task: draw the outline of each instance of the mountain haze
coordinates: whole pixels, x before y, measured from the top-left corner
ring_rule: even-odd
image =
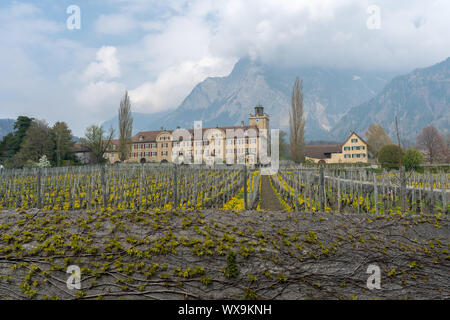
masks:
[[[350,130],[363,133],[367,130],[371,123],[377,123],[382,125],[390,137],[395,137],[395,115],[398,115],[399,131],[402,139],[413,141],[424,127],[431,124],[444,134],[449,133],[450,123],[450,57],[444,61],[427,68],[417,69],[408,74],[396,77],[375,97],[364,103],[351,109],[334,127],[330,134],[341,139],[345,138]]]
[[[164,126],[172,129],[178,125],[182,127],[192,127],[195,120],[203,120],[204,127],[231,125],[238,125],[241,120],[248,121],[248,114],[253,111],[254,106],[259,103],[265,108],[265,112],[270,115],[270,128],[288,129],[292,87],[296,77],[299,76],[303,81],[306,127],[306,138],[323,139],[329,139],[328,131],[353,107],[375,96],[390,79],[391,75],[372,73],[350,70],[342,70],[316,67],[300,68],[290,68],[260,64],[245,57],[238,62],[229,76],[225,77],[211,77],[198,84],[186,98],[178,108],[161,119]]]
[[[172,129],[178,127],[191,128],[195,120],[202,120],[204,127],[239,125],[242,119],[248,123],[248,115],[259,102],[270,117],[270,127],[288,130],[292,87],[297,75],[303,80],[304,97],[306,124],[306,139],[331,139],[329,132],[342,117],[352,108],[376,96],[394,75],[389,73],[373,72],[365,72],[358,70],[348,70],[319,67],[301,67],[291,68],[260,63],[247,58],[243,58],[237,62],[230,74],[224,77],[210,77],[198,84],[184,100],[179,107],[164,114],[147,115],[141,114],[134,114],[133,132],[144,130],[157,130],[161,127]],[[107,122],[117,124],[117,117]]]
[[[15,120],[11,119],[0,119],[0,139],[1,139],[6,135],[14,131],[14,124]]]

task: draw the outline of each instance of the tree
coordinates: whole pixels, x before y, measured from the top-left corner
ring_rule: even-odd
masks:
[[[105,132],[102,126],[92,125],[86,129],[85,134],[85,138],[81,138],[80,141],[81,145],[82,145],[89,149],[92,155],[94,163],[104,163],[105,161],[104,155],[106,151],[110,149],[111,145],[111,141],[114,135],[114,129],[111,127],[108,134],[105,137]]]
[[[409,171],[419,171],[420,167],[420,164],[424,163],[423,162],[423,157],[422,153],[417,150],[411,148],[406,151],[406,152],[403,156],[402,160],[406,170]]]
[[[286,140],[287,133],[285,131],[281,130],[279,133],[279,151],[280,159],[286,160],[289,159],[289,146]]]
[[[39,159],[39,161],[37,165],[40,168],[46,168],[51,166],[51,164],[49,160],[47,158],[45,154]]]
[[[383,127],[379,124],[371,124],[369,128],[366,133],[365,133],[368,145],[368,150],[374,158],[377,158],[379,152],[382,147],[386,145],[393,144],[393,142],[389,136],[386,133]]]
[[[130,111],[131,107],[128,92],[126,92],[123,98],[120,103],[119,112],[118,110],[119,116],[119,141],[118,152],[120,161],[124,161],[129,158],[130,153],[132,140],[131,141],[133,119]]]
[[[304,137],[305,121],[303,117],[303,102],[302,81],[297,77],[294,84],[292,92],[291,104],[290,117],[289,121],[290,125],[290,155],[292,160],[297,163],[304,162],[305,158],[305,142]]]
[[[74,142],[72,139],[72,134],[70,130],[65,122],[56,122],[52,128],[52,132],[55,148],[55,161],[58,167],[61,165],[61,161],[71,159],[72,157]]]
[[[14,154],[18,152],[19,152],[20,148],[28,130],[32,124],[34,120],[35,119],[24,116],[19,116],[14,124],[14,131],[15,141],[16,139],[14,146]]]
[[[436,128],[433,126],[426,126],[420,133],[417,138],[415,148],[419,150],[424,151],[427,159],[430,163],[442,161],[446,160],[448,151],[443,139]]]
[[[403,153],[403,151],[398,145],[390,144],[382,147],[378,153],[378,161],[383,167],[390,168],[397,168],[401,165]]]
[[[51,159],[53,155],[54,149],[54,143],[51,134],[51,129],[45,121],[41,120],[34,120],[26,132],[25,136],[21,145],[20,150],[15,156],[18,161],[19,165],[23,165],[28,159],[34,162],[38,162],[40,158],[44,155],[49,159]]]
[[[28,129],[33,121],[33,118],[29,118],[25,116],[19,116],[15,122],[13,128],[14,128],[14,132],[7,134],[9,135],[4,136],[0,144],[0,150],[1,156],[4,161],[7,160],[12,159],[13,156],[19,152],[22,143]]]

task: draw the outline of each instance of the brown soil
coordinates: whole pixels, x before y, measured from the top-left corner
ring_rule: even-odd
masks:
[[[261,203],[260,207],[262,210],[277,211],[283,211],[284,209],[270,184],[269,177],[268,175],[261,175],[261,193],[260,197],[261,199]]]

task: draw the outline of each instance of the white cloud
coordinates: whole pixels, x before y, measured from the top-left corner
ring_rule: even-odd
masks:
[[[118,50],[114,47],[108,46],[102,46],[98,51],[96,55],[96,61],[91,63],[84,72],[82,76],[83,79],[88,80],[101,78],[102,79],[111,79],[116,78],[120,76],[120,64],[116,54]]]
[[[134,30],[138,27],[138,23],[131,15],[121,14],[111,14],[107,15],[101,15],[95,23],[94,27],[97,32],[101,34],[106,34],[119,35],[128,33]]]
[[[450,1],[444,0],[421,1],[361,0],[233,0],[222,1],[200,0],[104,0],[104,12],[90,11],[89,15],[99,17],[91,24],[87,22],[87,14],[82,14],[82,31],[68,32],[65,28],[65,7],[59,3],[47,8],[45,4],[35,4],[12,1],[10,5],[0,5],[0,47],[5,48],[0,54],[0,70],[5,70],[0,81],[0,93],[8,107],[8,111],[1,110],[0,116],[15,112],[52,120],[64,120],[77,129],[76,134],[93,121],[109,118],[115,112],[124,90],[130,87],[134,111],[153,112],[177,107],[195,85],[209,76],[223,76],[230,72],[234,61],[245,55],[271,63],[280,64],[367,68],[405,72],[417,67],[425,67],[447,58],[450,51],[450,39],[447,35],[450,25]],[[367,6],[375,4],[381,8],[381,30],[370,30],[366,28]],[[58,6],[62,8],[60,16],[55,15],[53,20],[49,18]]]
[[[129,92],[134,111],[147,112],[151,113],[176,108],[180,103],[187,96],[194,86],[212,74],[219,76],[227,75],[230,71],[233,65],[234,61],[230,60],[224,60],[212,57],[208,57],[197,61],[186,61],[176,66],[170,68],[161,73],[154,82],[147,82],[134,89]]]
[[[121,83],[117,82],[111,82],[99,81],[90,83],[77,92],[76,100],[78,104],[85,109],[94,112],[98,112],[106,110],[115,110],[121,98],[125,91],[125,85]]]

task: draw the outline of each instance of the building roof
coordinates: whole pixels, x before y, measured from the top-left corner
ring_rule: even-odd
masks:
[[[330,158],[325,154],[338,153],[342,152],[342,146],[339,144],[335,145],[313,145],[305,146],[305,156],[312,158],[319,159],[321,159]]]
[[[143,131],[139,132],[134,136],[132,137],[132,141],[135,142],[155,142],[158,135],[163,132],[169,132],[170,134],[170,131],[160,130],[156,130],[158,131]]]
[[[77,143],[73,145],[73,151],[76,153],[86,152],[90,152],[90,150],[86,147],[78,143]]]
[[[367,145],[368,145],[368,143],[356,133],[353,131],[352,131],[349,136],[344,142],[343,144],[347,143],[347,142],[351,137],[354,134],[355,135],[363,142]]]
[[[171,134],[176,130],[159,130],[155,131],[146,131],[138,132],[132,139],[133,143],[142,142],[140,143],[149,142],[155,142],[159,134],[163,133],[167,133]],[[237,130],[241,129],[245,131],[251,129],[255,129],[258,135],[259,130],[258,130],[257,126],[243,125],[245,126],[232,126],[218,127],[202,128],[202,137],[207,130],[217,129],[225,131],[225,134],[227,129],[232,129]],[[186,129],[193,137],[194,133],[194,129]],[[184,129],[183,127],[178,129]]]

